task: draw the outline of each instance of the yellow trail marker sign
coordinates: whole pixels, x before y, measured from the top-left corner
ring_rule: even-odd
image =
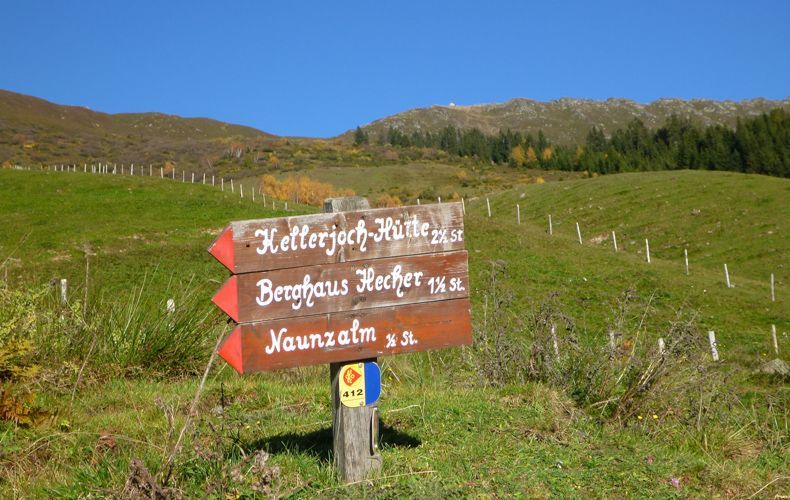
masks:
[[[365,376],[364,363],[354,363],[345,365],[340,369],[340,380],[339,387],[341,403],[345,406],[350,407],[354,407],[365,406]]]

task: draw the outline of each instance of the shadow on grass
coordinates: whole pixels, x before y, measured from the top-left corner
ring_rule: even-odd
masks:
[[[331,427],[307,433],[285,433],[258,440],[249,444],[247,451],[262,449],[272,454],[289,453],[304,453],[314,456],[319,460],[328,463],[332,461],[333,434]],[[422,444],[418,438],[387,425],[382,420],[380,430],[380,448],[414,448]]]

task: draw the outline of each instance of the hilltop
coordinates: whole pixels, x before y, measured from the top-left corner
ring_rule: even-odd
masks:
[[[238,142],[263,141],[276,136],[249,127],[227,123],[207,118],[187,118],[159,113],[131,113],[109,114],[82,107],[56,104],[31,96],[0,90],[0,161],[23,164],[38,163],[67,163],[83,160],[148,163],[170,161],[197,164],[203,159],[220,155]]]
[[[647,128],[656,128],[665,124],[668,118],[673,115],[689,119],[695,124],[701,126],[719,125],[734,126],[738,118],[753,117],[779,107],[790,108],[790,99],[772,100],[760,98],[737,101],[719,101],[704,99],[693,99],[689,100],[666,98],[643,104],[628,99],[614,98],[599,100],[566,98],[545,102],[522,98],[516,98],[503,103],[472,105],[468,106],[442,105],[414,109],[376,120],[362,128],[372,137],[381,137],[391,127],[407,134],[414,131],[427,132],[437,132],[450,125],[460,129],[476,128],[489,136],[506,129],[535,134],[541,129],[549,141],[566,145],[583,143],[588,132],[594,125],[608,135],[619,128],[625,128],[629,122],[636,118],[640,119]],[[341,137],[348,139],[353,138],[353,132],[348,132]]]

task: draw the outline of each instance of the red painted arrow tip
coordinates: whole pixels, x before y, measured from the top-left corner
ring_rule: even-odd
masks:
[[[241,375],[243,371],[241,332],[241,327],[237,326],[226,338],[217,353]]]
[[[238,304],[237,281],[237,275],[232,275],[213,296],[212,301],[216,305],[223,311],[231,317],[234,321],[239,322],[238,315]]]
[[[208,249],[209,253],[217,259],[221,263],[227,267],[231,272],[235,272],[234,246],[233,241],[233,233],[232,226],[228,225],[212,244]]]

